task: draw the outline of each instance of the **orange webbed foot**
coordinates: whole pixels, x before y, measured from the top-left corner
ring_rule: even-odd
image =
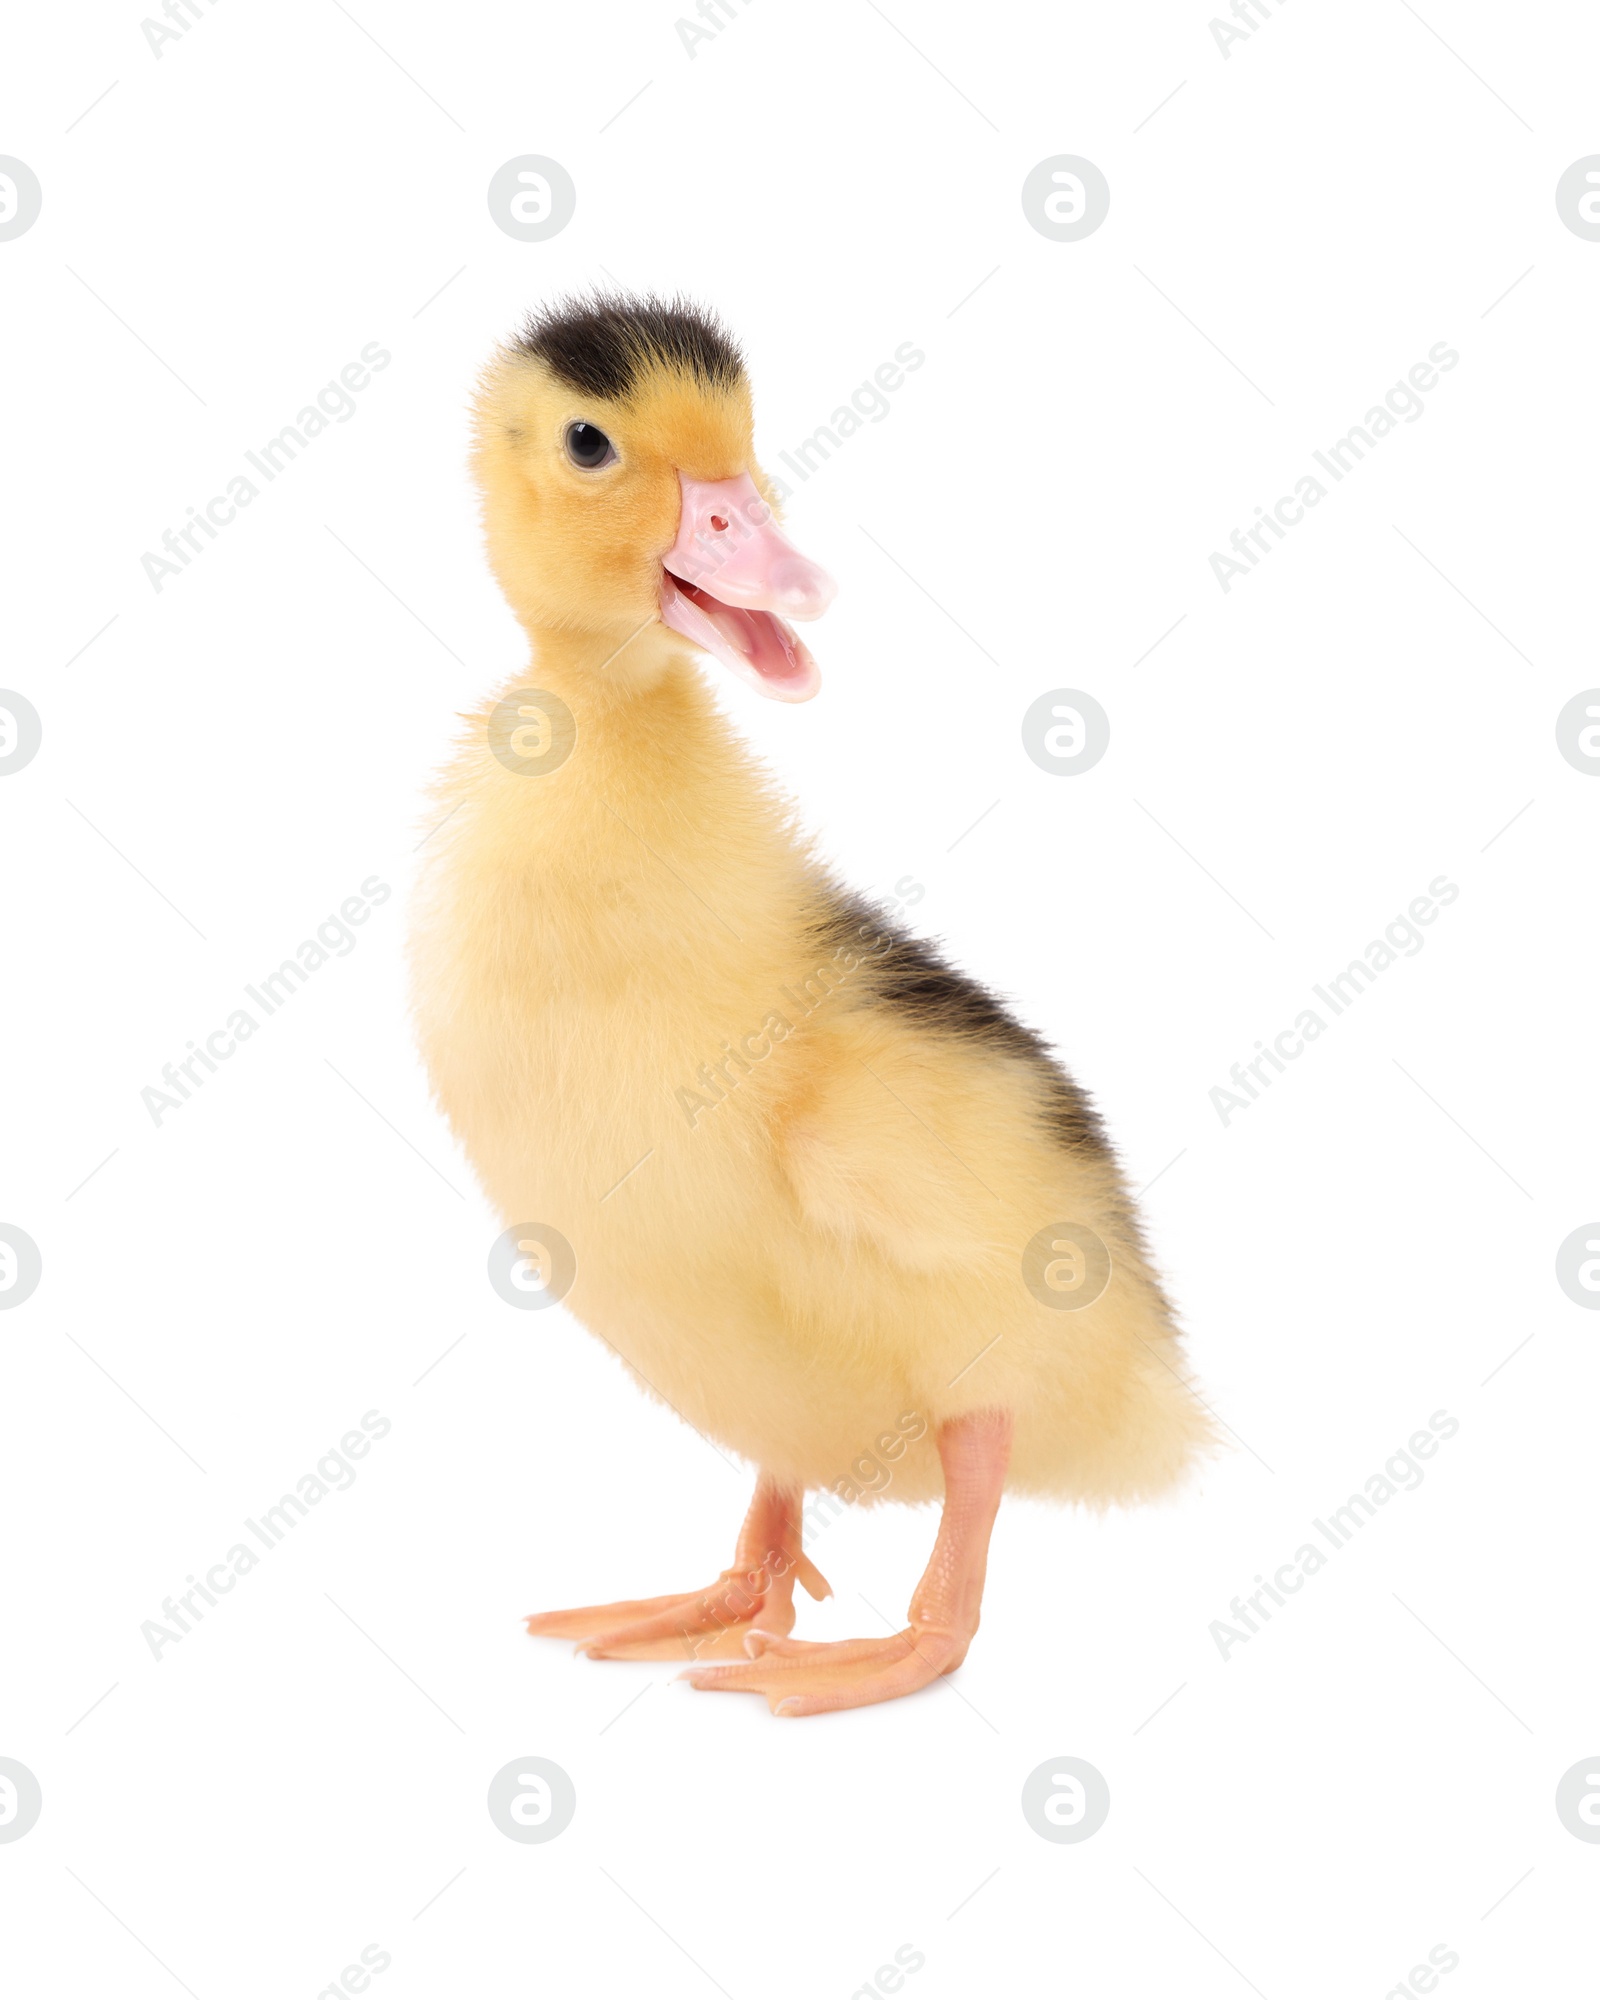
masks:
[[[884,1638],[820,1644],[792,1640],[794,1582],[798,1581],[817,1599],[832,1593],[800,1548],[799,1495],[763,1474],[740,1538],[735,1564],[709,1590],[537,1615],[526,1620],[531,1635],[576,1638],[590,1658],[726,1660],[728,1665],[697,1665],[683,1676],[697,1689],[760,1693],[776,1716],[801,1716],[869,1705],[915,1692],[959,1666],[977,1629],[988,1544],[1003,1486],[1013,1422],[1005,1411],[976,1411],[941,1424],[938,1434],[946,1497],[932,1559],[914,1598],[907,1628]]]
[[[797,1580],[816,1599],[831,1594],[828,1584],[799,1548],[798,1497],[764,1479],[759,1485],[741,1536],[735,1564],[706,1589],[532,1615],[524,1621],[531,1636],[574,1639],[589,1658],[633,1660],[742,1659],[746,1637],[758,1626],[783,1636],[794,1624],[793,1592]]]
[[[782,1635],[793,1627],[792,1579],[773,1580],[769,1572],[728,1570],[705,1590],[532,1615],[524,1621],[530,1635],[575,1639],[585,1656],[595,1659],[656,1660],[742,1657],[744,1639],[758,1620]]]
[[[977,1629],[989,1539],[1000,1498],[1010,1448],[1012,1421],[1008,1413],[979,1411],[940,1426],[939,1446],[945,1483],[945,1502],[933,1555],[913,1600],[907,1628],[883,1638],[820,1644],[795,1641],[763,1619],[744,1638],[745,1661],[724,1666],[695,1667],[682,1677],[701,1690],[761,1693],[775,1716],[795,1717],[866,1706],[914,1693],[960,1665]]]
[[[750,1632],[743,1645],[747,1658],[739,1664],[692,1669],[681,1677],[698,1689],[763,1694],[774,1716],[796,1717],[870,1705],[914,1693],[962,1663],[971,1636],[914,1623],[897,1633],[878,1639],[823,1643],[800,1642],[760,1627]]]

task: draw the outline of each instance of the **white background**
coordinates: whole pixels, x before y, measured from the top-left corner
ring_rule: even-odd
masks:
[[[8,1991],[312,1998],[373,1942],[391,1955],[375,1994],[852,1995],[907,1943],[926,1958],[903,1991],[1380,1997],[1446,1943],[1449,1997],[1579,1989],[1600,1856],[1557,1821],[1556,1780],[1599,1748],[1592,1548],[1596,1321],[1556,1286],[1556,1246],[1594,1216],[1594,782],[1557,756],[1555,714],[1593,684],[1595,328],[1600,248],[1561,226],[1554,183],[1600,143],[1593,98],[1600,26],[1583,7],[1285,5],[1223,59],[1200,4],[1018,9],[753,0],[690,59],[668,6],[553,7],[202,3],[201,19],[154,57],[132,6],[21,9],[11,25],[0,140],[44,185],[41,220],[1,250],[9,447],[0,496],[9,684],[43,715],[42,753],[0,786],[6,858],[6,1147],[0,1213],[42,1246],[44,1282],[0,1327],[5,1553],[0,1748],[39,1776],[44,1815],[0,1860]],[[561,1313],[513,1314],[484,1277],[495,1220],[431,1108],[406,1023],[401,947],[425,784],[465,707],[521,666],[520,637],[482,563],[463,449],[474,370],[533,302],[607,277],[712,303],[748,344],[769,464],[910,339],[928,360],[789,505],[791,533],[842,585],[815,643],[825,687],[798,711],[719,685],[845,874],[866,890],[923,885],[913,921],[1016,1002],[1102,1103],[1146,1208],[1208,1398],[1239,1442],[1176,1503],[1105,1520],[1012,1502],[1001,1512],[982,1634],[955,1681],[898,1704],[799,1724],[522,1635],[529,1609],[703,1584],[727,1560],[748,1485]],[[139,1095],[371,874],[396,891],[339,957],[159,1129]],[[1207,1095],[1441,872],[1460,898],[1290,1072],[1225,1128]],[[392,1433],[202,1624],[154,1661],[139,1628],[371,1408]],[[1439,1409],[1460,1433],[1258,1636],[1222,1659],[1207,1629]],[[1397,432],[1226,595],[1208,562],[1440,340],[1462,357]],[[371,341],[394,357],[330,431],[158,594],[139,563]],[[800,1630],[844,1637],[898,1616],[926,1556],[934,1516],[891,1508],[836,1523],[814,1551],[839,1594]],[[1022,755],[1022,711],[1055,687],[1088,689],[1111,715],[1111,751],[1091,774],[1049,776]],[[525,152],[558,158],[579,189],[575,221],[546,244],[514,242],[488,215],[489,176]],[[550,1845],[511,1844],[484,1810],[489,1777],[529,1753],[573,1775],[578,1816]],[[1041,1841],[1018,1808],[1026,1775],[1065,1754],[1107,1775],[1111,1819],[1082,1846]],[[1018,198],[1033,165],[1083,154],[1110,180],[1110,220],[1079,244],[1037,234]]]

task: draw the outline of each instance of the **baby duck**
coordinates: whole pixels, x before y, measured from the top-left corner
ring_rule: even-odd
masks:
[[[710,1587],[529,1617],[530,1633],[579,1639],[593,1658],[688,1658],[696,1688],[755,1691],[786,1717],[859,1706],[914,1692],[960,1664],[977,1629],[990,1533],[1003,1490],[1103,1504],[1152,1496],[1178,1481],[1209,1437],[1170,1312],[1098,1115],[1040,1039],[983,987],[830,878],[701,680],[696,656],[707,653],[764,696],[796,703],[817,693],[818,668],[790,624],[820,616],[835,586],[780,533],[774,489],[754,458],[750,385],[741,352],[717,320],[685,302],[598,294],[543,309],[486,367],[477,397],[474,459],[490,561],[531,646],[531,665],[475,714],[437,788],[442,815],[415,896],[412,947],[415,1018],[436,1098],[532,1274],[691,1426],[759,1468],[733,1562]],[[829,1645],[793,1640],[794,1585],[829,1594],[802,1547],[802,1502],[821,1487],[848,1498],[944,1502],[933,1553],[898,1634]],[[860,1494],[849,1470],[865,1453],[892,1461],[888,1487]]]

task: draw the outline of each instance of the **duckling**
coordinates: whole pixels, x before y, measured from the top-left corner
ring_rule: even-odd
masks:
[[[542,309],[489,362],[477,392],[474,455],[489,562],[531,645],[531,664],[474,715],[437,787],[438,830],[415,892],[411,950],[417,1032],[436,1098],[494,1208],[547,1279],[555,1240],[571,1247],[567,1309],[619,1355],[645,1391],[758,1472],[732,1564],[708,1587],[528,1617],[530,1634],[577,1639],[592,1658],[687,1659],[695,1688],[758,1693],[783,1717],[852,1708],[912,1693],[960,1665],[977,1630],[991,1532],[1003,1491],[1106,1505],[1171,1489],[1210,1441],[1173,1319],[1099,1116],[1039,1037],[978,983],[832,878],[701,678],[702,655],[779,702],[812,699],[820,673],[792,626],[821,616],[836,588],[782,533],[776,492],[754,456],[750,380],[741,350],[716,318],[686,302],[597,293]],[[802,1545],[805,1496],[824,1488],[848,1501],[943,1502],[933,1551],[901,1632],[841,1644],[795,1640],[795,1588],[829,1594]],[[889,1461],[887,1483],[863,1492],[849,1475],[863,1456]],[[495,754],[516,714],[530,762]]]

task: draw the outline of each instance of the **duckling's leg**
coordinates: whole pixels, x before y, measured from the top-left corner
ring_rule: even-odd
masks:
[[[794,1624],[793,1589],[797,1577],[814,1599],[829,1596],[830,1588],[801,1550],[801,1493],[762,1474],[738,1539],[734,1563],[709,1589],[530,1616],[525,1622],[529,1634],[577,1639],[589,1658],[660,1659],[743,1657],[743,1641],[758,1619],[763,1629],[786,1635]]]
[[[908,1628],[881,1639],[818,1644],[795,1641],[763,1622],[743,1641],[748,1663],[692,1670],[683,1676],[698,1688],[757,1692],[765,1695],[774,1715],[799,1716],[870,1704],[913,1692],[959,1666],[977,1629],[989,1542],[1003,1487],[1014,1425],[1008,1412],[978,1412],[949,1422],[937,1433],[945,1485],[944,1507],[933,1554],[912,1601]]]

